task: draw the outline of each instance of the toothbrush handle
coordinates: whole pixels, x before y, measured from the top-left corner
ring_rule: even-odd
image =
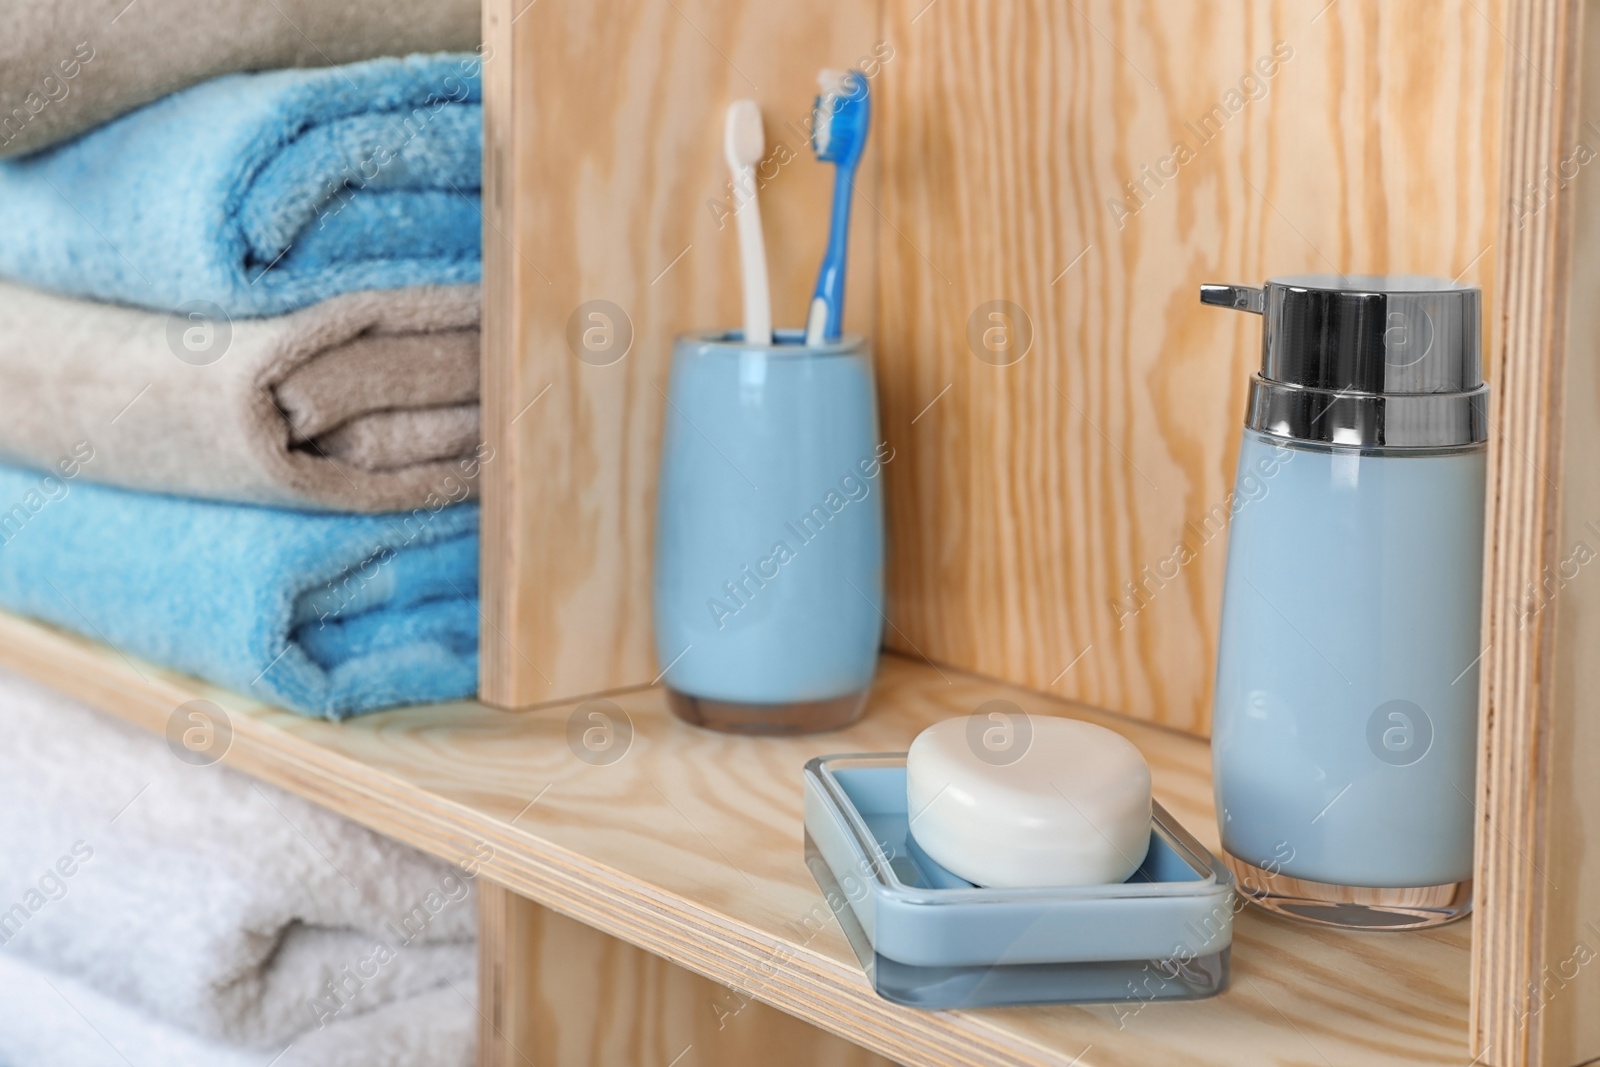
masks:
[[[841,334],[854,172],[854,167],[841,166],[837,173],[831,214],[829,240],[812,303],[814,318],[820,306],[827,310],[821,340],[830,342],[838,339]],[[810,339],[811,324],[808,320],[808,343],[818,343]]]
[[[755,168],[743,166],[738,175],[738,193],[742,200],[736,212],[743,276],[744,337],[746,344],[766,346],[772,344],[770,288],[761,219],[755,184]]]

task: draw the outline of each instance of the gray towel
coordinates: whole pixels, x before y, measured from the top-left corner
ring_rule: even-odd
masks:
[[[6,4],[0,39],[0,156],[29,152],[77,134],[160,97],[222,74],[293,67],[338,65],[381,56],[476,49],[481,38],[479,0],[365,0],[361,4],[319,0],[52,0]]]
[[[247,503],[325,510],[381,512],[424,506],[430,497],[461,499],[463,485],[473,489],[478,462],[479,287],[461,286],[351,293],[281,317],[214,321],[75,300],[0,282],[0,458],[46,468],[86,440],[94,447],[94,462],[84,467],[84,477],[123,487]]]

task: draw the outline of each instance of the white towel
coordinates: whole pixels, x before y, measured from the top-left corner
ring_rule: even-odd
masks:
[[[6,951],[66,974],[196,1034],[236,1044],[281,1047],[297,1034],[394,1001],[470,980],[474,971],[475,897],[467,870],[438,861],[220,765],[197,766],[181,761],[164,738],[119,721],[11,673],[0,671],[0,945]]]
[[[398,1067],[470,1067],[474,1057],[476,1016],[472,981],[395,1002],[365,1014],[351,1016],[300,1036],[286,1044],[262,1049],[226,1045],[203,1039],[124,1005],[69,977],[43,971],[0,949],[0,1062],[10,1067]]]

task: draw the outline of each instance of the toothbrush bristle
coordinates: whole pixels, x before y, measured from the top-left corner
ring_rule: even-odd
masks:
[[[865,139],[868,117],[868,87],[865,77],[860,72],[823,70],[818,78],[820,92],[815,101],[812,140],[814,151],[820,161],[839,163],[860,152]]]

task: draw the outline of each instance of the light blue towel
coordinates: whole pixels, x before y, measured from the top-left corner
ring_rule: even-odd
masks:
[[[197,675],[265,702],[332,719],[387,706],[465,698],[476,690],[478,634],[477,507],[470,504],[384,515],[333,515],[208,502],[97,486],[81,477],[83,450],[50,474],[0,466],[0,605],[108,643],[122,652]]]
[[[0,161],[0,273],[37,288],[168,311],[199,300],[215,304],[230,316],[276,315],[348,291],[479,280],[481,255],[481,144],[480,61],[472,55],[442,55],[376,60],[334,68],[283,70],[221,77],[157,101],[71,141],[21,159]]]

